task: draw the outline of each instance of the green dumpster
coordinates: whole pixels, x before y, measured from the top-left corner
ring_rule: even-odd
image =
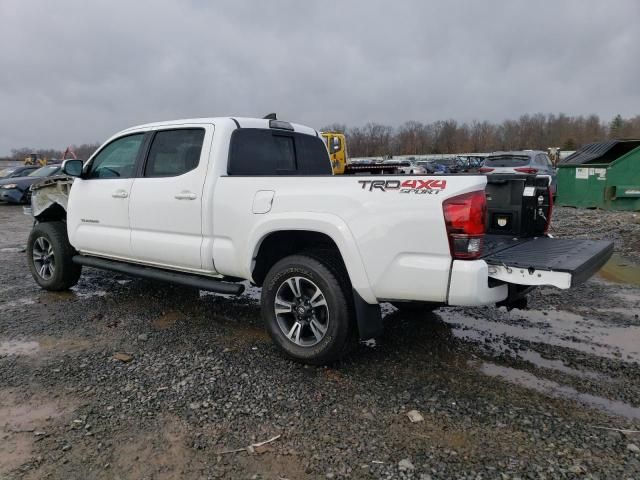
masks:
[[[587,145],[570,156],[558,165],[557,176],[557,191],[556,204],[584,208],[599,208],[617,210],[640,210],[640,140],[614,140]]]

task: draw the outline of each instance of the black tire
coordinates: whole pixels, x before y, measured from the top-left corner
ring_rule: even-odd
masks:
[[[411,301],[403,302],[400,301],[396,302],[390,302],[393,306],[402,312],[410,313],[414,314],[429,313],[438,308],[442,306],[442,304],[431,302],[427,302]]]
[[[72,258],[75,253],[74,248],[69,244],[65,222],[55,221],[35,224],[28,238],[27,251],[27,261],[33,278],[44,290],[57,291],[67,290],[78,282],[82,270],[81,266],[73,263]],[[53,267],[43,269],[43,265],[47,263]],[[45,254],[50,251],[52,255]],[[41,255],[44,251],[45,255]]]
[[[287,356],[299,362],[317,365],[331,364],[343,356],[349,351],[353,338],[354,322],[351,287],[343,268],[330,255],[321,260],[315,251],[307,254],[293,255],[280,260],[271,268],[266,277],[262,288],[261,305],[262,316],[267,330],[273,340]],[[296,309],[293,305],[304,306],[305,298],[313,296],[315,289],[319,289],[326,304],[326,314],[323,307],[319,307],[304,315],[297,316]],[[290,289],[292,296],[286,300],[291,304],[289,312],[276,315],[275,309],[277,296],[280,305],[283,299],[280,295]],[[300,323],[298,343],[287,336],[286,330],[295,323]],[[300,279],[298,289],[302,295],[296,297],[291,289],[285,285],[289,281],[294,282],[296,278]],[[326,329],[319,340],[315,334],[311,324],[315,321]],[[305,337],[318,343],[304,345]]]

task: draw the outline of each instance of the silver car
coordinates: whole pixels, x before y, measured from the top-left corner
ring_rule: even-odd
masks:
[[[401,165],[398,168],[398,173],[404,174],[415,175],[424,175],[429,173],[425,167],[418,164],[415,159],[411,159],[392,160],[394,159],[386,160],[382,163],[399,164]]]
[[[556,171],[546,152],[533,150],[526,150],[522,151],[516,151],[494,152],[487,156],[478,172],[489,175],[510,174],[534,174],[548,176],[551,178],[551,190],[555,196],[556,190]]]

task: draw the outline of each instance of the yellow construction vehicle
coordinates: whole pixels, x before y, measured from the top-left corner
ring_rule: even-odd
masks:
[[[334,175],[353,174],[392,174],[403,173],[402,169],[408,165],[408,163],[398,162],[391,162],[354,164],[349,161],[347,150],[346,138],[343,133],[335,132],[320,132],[326,144],[330,157]]]
[[[47,160],[48,159],[39,157],[38,154],[33,153],[24,158],[24,165],[46,166],[45,165],[47,164]]]
[[[336,132],[321,132],[322,137],[323,137],[330,155],[334,175],[335,174],[344,174],[347,163],[347,156],[346,139],[344,134]]]

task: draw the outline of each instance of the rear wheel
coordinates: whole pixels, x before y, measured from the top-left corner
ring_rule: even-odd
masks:
[[[30,271],[36,283],[46,290],[55,291],[65,290],[76,284],[81,274],[81,266],[73,263],[72,258],[75,252],[73,248],[69,243],[65,223],[57,221],[38,223],[34,226],[29,236],[27,246],[27,259]]]
[[[303,363],[318,364],[325,364],[333,362],[345,354],[350,343],[353,325],[350,292],[346,285],[347,280],[334,268],[333,264],[324,262],[313,256],[303,255],[292,255],[277,262],[268,273],[263,285],[261,302],[262,314],[268,332],[276,344],[290,357]]]

